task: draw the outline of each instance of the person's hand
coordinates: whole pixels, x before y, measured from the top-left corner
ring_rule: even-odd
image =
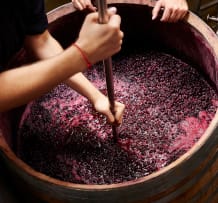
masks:
[[[153,20],[156,19],[161,9],[163,9],[163,13],[161,18],[160,20],[164,22],[176,22],[179,20],[183,19],[188,11],[188,5],[186,0],[158,0],[155,5],[152,12],[152,18]]]
[[[91,11],[95,11],[98,9],[92,4],[91,0],[72,0],[72,3],[75,8],[79,10],[90,9]]]
[[[103,60],[111,56],[119,51],[120,51],[123,37],[123,33],[120,29],[120,25],[121,21],[120,16],[116,15],[116,8],[112,7],[112,8],[108,9],[108,15],[109,19],[107,24],[99,24],[98,20],[98,13],[96,12],[89,14],[86,18],[80,31],[78,40],[76,42],[81,48],[81,49],[85,51],[87,57],[92,64],[96,63],[98,61]]]
[[[93,104],[96,111],[97,111],[102,114],[104,114],[107,118],[108,122],[112,124],[119,125],[122,123],[123,114],[124,114],[125,105],[119,102],[115,101],[114,112],[114,116],[110,109],[110,104],[109,100],[106,96],[102,95],[100,97],[96,98]]]

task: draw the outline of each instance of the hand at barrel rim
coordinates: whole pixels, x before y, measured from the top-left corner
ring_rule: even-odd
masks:
[[[93,4],[91,0],[72,0],[72,3],[74,7],[75,8],[79,10],[81,10],[88,9],[92,11],[96,11],[97,9]]]
[[[186,15],[188,11],[188,5],[186,0],[158,0],[155,5],[152,11],[152,18],[153,20],[157,18],[157,17],[161,10],[162,12],[162,16],[160,20],[164,22],[176,22],[184,18]]]

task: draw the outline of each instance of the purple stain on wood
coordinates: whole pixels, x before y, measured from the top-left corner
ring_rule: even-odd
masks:
[[[115,95],[118,100],[126,104],[126,109],[122,125],[118,129],[119,134],[117,144],[113,143],[111,128],[106,122],[106,118],[95,111],[87,100],[63,84],[56,87],[53,91],[30,104],[22,118],[18,133],[18,154],[24,161],[37,170],[50,176],[66,181],[85,184],[107,184],[124,182],[148,175],[166,166],[186,152],[196,143],[206,130],[214,116],[218,103],[217,92],[210,86],[208,82],[195,68],[168,54],[153,51],[147,52],[135,52],[115,58],[113,62]],[[97,64],[86,75],[102,92],[106,92],[103,69],[101,64]]]

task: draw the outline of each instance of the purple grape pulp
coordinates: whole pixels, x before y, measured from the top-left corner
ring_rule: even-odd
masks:
[[[204,133],[214,116],[218,105],[218,97],[216,91],[203,76],[195,68],[168,54],[155,51],[148,51],[129,54],[115,58],[113,63],[115,98],[126,105],[125,112],[122,125],[118,127],[118,140],[114,143],[111,126],[107,122],[105,117],[94,110],[89,101],[62,83],[46,95],[30,103],[23,114],[18,133],[18,156],[36,170],[55,178],[65,181],[83,184],[108,184],[124,182],[146,176],[166,166],[188,151],[199,139]],[[105,78],[102,63],[98,63],[84,74],[106,95],[106,89]]]

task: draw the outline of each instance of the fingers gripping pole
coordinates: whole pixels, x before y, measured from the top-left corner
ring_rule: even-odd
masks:
[[[112,62],[112,58],[110,57],[104,60],[103,61],[103,62],[106,78],[107,91],[109,100],[110,101],[111,111],[113,114],[114,116],[115,114],[115,106],[114,89],[113,79]],[[106,0],[97,0],[97,4],[99,16],[99,22],[100,24],[104,24],[108,22],[107,7],[107,5]],[[117,138],[117,130],[115,125],[112,125],[112,130],[114,139],[116,140]]]

